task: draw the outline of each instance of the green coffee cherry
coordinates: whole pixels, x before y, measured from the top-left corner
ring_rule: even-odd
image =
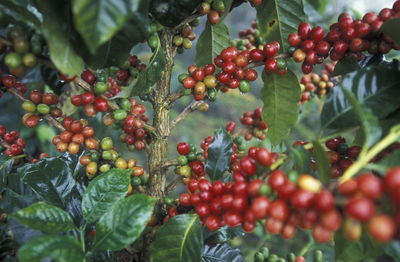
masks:
[[[113,156],[112,152],[108,150],[107,151],[103,151],[102,154],[102,158],[105,160],[112,160]]]
[[[170,205],[170,206],[173,205],[174,201],[174,199],[172,197],[166,196],[164,199],[165,204]]]
[[[139,186],[141,184],[141,180],[140,177],[133,177],[132,180],[132,184],[136,186]]]
[[[49,114],[50,112],[50,107],[48,105],[44,104],[38,104],[37,107],[37,111],[42,114]]]
[[[106,137],[102,139],[101,142],[101,149],[104,150],[109,150],[113,147],[113,143],[111,138],[110,137]]]
[[[296,255],[293,253],[289,253],[287,256],[288,262],[295,262],[296,258]]]
[[[179,75],[178,78],[179,82],[182,83],[183,83],[184,79],[190,75],[186,73],[183,73]]]
[[[32,113],[36,111],[36,105],[31,101],[26,101],[22,104],[22,108],[27,112]]]
[[[187,155],[187,159],[190,161],[192,161],[196,160],[196,153],[195,152],[191,152]]]
[[[101,173],[102,173],[106,172],[110,170],[110,165],[108,164],[104,164],[102,165],[101,165],[99,169]]]
[[[268,257],[267,262],[277,262],[278,260],[278,256],[276,254],[272,254]]]
[[[323,254],[321,250],[316,250],[314,254],[314,262],[322,262],[322,260]]]
[[[256,252],[254,256],[254,262],[262,262],[264,261],[264,257],[262,253],[260,252]]]
[[[265,196],[269,196],[271,193],[271,187],[267,184],[262,184],[259,188],[259,194]]]
[[[131,107],[131,103],[130,103],[129,99],[125,98],[121,100],[120,104],[121,108],[127,111],[130,111]]]
[[[294,170],[293,170],[289,171],[289,172],[287,176],[288,180],[292,181],[292,182],[296,183],[298,179],[298,172]]]
[[[101,95],[101,94],[105,93],[108,89],[108,88],[105,82],[97,82],[94,87],[94,90],[95,94]]]
[[[182,166],[186,165],[188,162],[188,160],[186,156],[182,155],[178,157],[178,164]]]
[[[121,109],[118,109],[113,112],[113,116],[115,120],[124,120],[127,116],[127,112],[125,110]]]
[[[263,255],[264,258],[268,258],[269,257],[269,253],[270,253],[268,248],[266,247],[262,247],[260,250],[260,251]]]

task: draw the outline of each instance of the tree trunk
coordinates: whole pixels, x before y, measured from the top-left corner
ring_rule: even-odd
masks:
[[[153,197],[163,198],[166,185],[166,176],[167,168],[160,168],[167,158],[168,141],[170,134],[169,118],[170,108],[167,99],[170,94],[170,83],[172,70],[173,66],[172,35],[168,30],[163,30],[160,34],[160,40],[166,61],[166,65],[161,79],[157,82],[153,97],[153,125],[156,130],[156,134],[152,139],[151,148],[151,152],[149,156],[149,169],[150,175],[149,182],[146,189],[147,194]],[[152,235],[151,232],[144,235],[144,243],[140,261],[149,261],[149,247],[152,241]]]

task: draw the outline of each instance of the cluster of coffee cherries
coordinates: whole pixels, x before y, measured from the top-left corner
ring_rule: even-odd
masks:
[[[343,174],[353,163],[357,159],[359,154],[361,150],[361,146],[354,145],[349,147],[346,142],[345,138],[341,136],[336,137],[326,141],[325,144],[328,149],[327,153],[331,166],[332,177],[337,178],[343,175]]]
[[[196,35],[192,29],[191,25],[190,24],[186,24],[179,32],[177,32],[173,38],[173,44],[178,47],[178,51],[180,48],[189,49],[192,47],[192,40],[193,42],[196,38]]]
[[[108,114],[103,117],[103,123],[106,125],[114,124],[118,127],[123,129],[123,134],[121,134],[120,139],[121,142],[126,143],[128,150],[133,151],[136,149],[139,150],[143,150],[145,147],[145,142],[150,145],[151,141],[151,137],[143,128],[144,123],[148,122],[149,118],[145,113],[146,109],[144,105],[138,103],[137,99],[133,98],[128,99],[122,99],[119,104],[122,109],[114,110],[112,117]]]
[[[235,39],[231,41],[232,46],[236,47],[239,50],[251,50],[255,48],[262,49],[265,43],[265,41],[262,37],[258,28],[258,25],[256,20],[254,20],[251,24],[251,28],[246,29],[248,30],[243,30],[239,31],[239,39]]]
[[[24,125],[30,128],[36,127],[39,123],[40,119],[43,115],[50,115],[55,118],[58,118],[62,116],[62,110],[57,107],[58,101],[58,96],[53,93],[48,92],[43,94],[37,90],[31,90],[29,97],[30,100],[23,101],[22,107],[27,113],[23,116],[22,121]]]
[[[198,153],[195,145],[184,142],[180,142],[177,146],[177,151],[180,155],[178,158],[178,166],[174,172],[182,176],[187,183],[191,178],[199,179],[205,175],[204,166],[203,161],[198,160],[198,156],[201,156],[201,153]],[[212,136],[211,139],[212,141]]]
[[[333,64],[325,64],[325,69],[319,74],[313,72],[309,74],[305,75],[301,78],[300,85],[302,93],[302,97],[300,103],[301,104],[305,103],[310,99],[313,94],[317,94],[320,98],[324,96],[335,86],[330,76],[334,69],[335,63]]]
[[[0,125],[0,138],[10,145],[5,151],[5,154],[9,156],[16,156],[22,153],[26,145],[26,143],[24,139],[20,138],[20,136],[19,132],[15,131],[10,131],[12,132],[7,133],[6,128],[2,125]],[[4,147],[0,145],[0,152],[4,150]]]
[[[250,141],[254,136],[260,140],[264,140],[266,137],[266,133],[268,129],[268,125],[262,120],[261,116],[262,108],[258,107],[253,112],[249,111],[244,112],[242,116],[240,118],[240,123],[241,123],[247,127],[248,131],[244,134],[244,138],[246,141]],[[226,124],[226,129],[229,133],[233,133],[235,129],[236,125],[233,121],[231,121]]]
[[[270,250],[266,247],[262,247],[259,251],[255,253],[254,258],[254,262],[274,261],[279,262],[304,262],[306,261],[304,257],[302,256],[297,256],[293,253],[291,253],[287,254],[287,259],[280,257],[276,254],[270,252]],[[322,262],[323,256],[323,254],[321,250],[315,250],[314,253],[314,262]]]
[[[183,74],[179,75],[178,80],[183,84],[184,90],[184,95],[189,95],[193,94],[194,99],[198,101],[203,99],[207,96],[210,101],[214,101],[216,97],[217,92],[216,87],[217,89],[218,82],[217,78],[213,75],[215,71],[215,67],[213,64],[209,64],[202,68],[198,67],[194,65],[189,66],[188,71],[189,74]]]
[[[311,72],[315,64],[320,64],[329,56],[331,60],[337,61],[343,58],[346,54],[354,56],[359,61],[362,57],[362,52],[367,51],[372,54],[380,53],[385,54],[389,52],[392,48],[400,50],[400,46],[396,45],[388,36],[379,31],[385,20],[400,16],[400,1],[396,1],[393,5],[393,9],[387,8],[382,9],[379,15],[372,12],[365,14],[362,19],[353,20],[349,14],[344,13],[339,16],[338,22],[331,25],[329,32],[325,35],[324,29],[320,26],[312,27],[307,23],[303,23],[299,25],[297,33],[293,33],[289,35],[288,40],[289,44],[295,49],[292,56],[296,62],[302,62],[302,69],[303,73],[307,74]]]
[[[68,151],[72,154],[76,154],[80,151],[80,146],[83,145],[89,149],[97,149],[99,144],[98,140],[93,137],[95,132],[93,128],[89,126],[87,120],[83,119],[79,120],[76,120],[69,116],[63,119],[62,124],[66,131],[63,131],[58,135],[55,136],[52,141],[56,148],[59,152],[64,153]]]
[[[396,236],[400,223],[398,218],[400,213],[397,207],[400,205],[400,195],[399,191],[400,185],[400,167],[393,167],[387,171],[383,179],[371,173],[361,173],[358,177],[350,179],[339,185],[338,190],[340,194],[346,198],[346,202],[344,210],[347,217],[344,223],[344,233],[350,239],[356,241],[361,237],[362,229],[362,223],[365,223],[369,233],[377,242],[385,243],[391,240]],[[391,206],[386,211],[384,206]]]
[[[136,164],[136,159],[132,158],[127,160],[119,156],[118,152],[114,151],[113,142],[110,137],[106,137],[101,140],[99,149],[95,151],[94,149],[90,154],[82,156],[80,159],[80,163],[84,166],[86,166],[86,174],[89,178],[93,178],[98,172],[102,173],[106,172],[112,168],[129,169],[133,172],[131,174],[133,177],[132,182],[134,186],[138,186],[144,184],[146,184],[148,180],[148,176],[145,172],[144,168]]]
[[[16,90],[22,94],[25,94],[27,90],[26,86],[22,83],[16,80],[15,76],[7,74],[3,75],[2,76],[2,71],[0,68],[0,81],[1,79],[0,86],[0,99],[2,96],[4,94],[2,93],[7,91],[7,89],[12,88],[16,89]]]
[[[4,58],[4,64],[7,66],[10,73],[16,76],[21,76],[25,73],[27,69],[34,67],[37,63],[37,59],[35,54],[40,54],[41,50],[41,45],[40,43],[32,45],[29,42],[22,31],[15,27],[9,27],[7,34],[7,38],[12,44],[5,49],[6,54]],[[31,41],[39,41],[41,40],[34,40],[40,36],[33,35]],[[0,53],[2,53],[2,46],[0,43]],[[39,45],[39,47],[36,46]]]
[[[201,4],[199,8],[199,12],[204,15],[207,15],[208,20],[211,24],[215,24],[218,23],[225,9],[225,4],[223,0],[206,0]]]

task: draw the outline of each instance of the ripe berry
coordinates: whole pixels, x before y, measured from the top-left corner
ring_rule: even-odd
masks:
[[[86,82],[91,85],[93,85],[95,82],[96,78],[92,71],[88,69],[86,70],[84,70],[81,74],[81,78]]]
[[[321,212],[325,212],[328,211],[333,208],[334,204],[334,198],[332,194],[332,193],[327,190],[323,190],[315,196],[314,204],[316,209]]]
[[[85,92],[85,93],[81,95],[82,99],[82,103],[85,104],[90,104],[94,102],[95,98],[94,94],[91,92]]]
[[[362,21],[363,19],[363,22],[370,24],[370,25],[375,22],[379,20],[379,18],[377,14],[373,12],[369,12],[364,15]]]
[[[383,189],[382,183],[380,179],[372,174],[368,173],[362,173],[358,178],[358,188],[361,193],[365,196],[372,199],[377,199],[381,196]]]
[[[306,209],[310,207],[313,201],[314,197],[314,193],[301,189],[297,189],[291,196],[290,201],[293,207],[294,207],[297,209]]]
[[[379,215],[372,218],[368,225],[368,230],[371,235],[372,235],[374,239],[381,243],[385,243],[391,240],[394,236],[396,231],[396,227],[395,223],[392,218],[386,215]]]
[[[80,94],[76,94],[78,95],[75,95],[71,97],[71,101],[72,105],[79,107],[80,106],[83,104],[82,97]]]
[[[239,163],[241,171],[242,171],[246,174],[250,176],[254,175],[256,173],[257,169],[253,159],[252,159],[248,157],[243,157],[240,161]]]
[[[231,227],[235,227],[239,225],[242,221],[242,216],[240,213],[233,211],[228,211],[224,214],[223,219],[227,226]]]
[[[196,82],[197,81],[192,78],[192,77],[188,76],[190,77],[186,77],[183,81],[183,84],[184,88],[189,89],[193,88],[195,86]]]
[[[207,227],[210,231],[214,231],[218,229],[221,225],[221,221],[219,217],[214,215],[212,215],[208,217],[206,221],[206,225]]]
[[[183,142],[182,142],[177,145],[177,149],[178,153],[182,155],[186,155],[189,154],[190,150],[190,148],[188,144],[189,143]]]
[[[268,58],[265,62],[265,72],[270,74],[271,73],[277,70],[278,66],[277,62],[275,58]]]
[[[263,50],[264,55],[268,58],[271,58],[275,56],[278,51],[277,47],[275,46],[277,45],[274,45],[270,43],[271,44],[268,44],[264,45]]]
[[[254,215],[255,219],[261,219],[266,217],[268,212],[268,209],[270,205],[270,201],[268,197],[264,196],[260,196],[252,200],[251,207],[250,207]]]
[[[105,98],[101,97],[96,97],[94,104],[95,106],[97,111],[103,112],[107,111],[109,107],[108,102]]]
[[[320,42],[323,39],[324,35],[324,30],[321,26],[317,26],[313,28],[310,33],[310,39],[316,43]]]
[[[373,217],[375,213],[375,206],[373,202],[369,199],[362,197],[356,197],[351,199],[346,203],[345,208],[346,213],[355,219],[359,221],[363,222],[367,221]]]
[[[259,164],[266,167],[271,165],[272,163],[271,153],[265,148],[259,148],[256,153],[255,158]]]
[[[291,46],[296,47],[298,47],[300,45],[301,41],[301,36],[299,34],[295,33],[291,33],[288,38],[288,42]]]
[[[387,171],[383,181],[385,190],[387,190],[391,193],[393,193],[400,188],[400,169],[399,167],[395,167],[393,168],[392,168]]]
[[[264,60],[264,56],[263,51],[262,51],[259,49],[254,49],[252,50],[251,50],[250,54],[250,58],[254,61],[262,61]]]
[[[306,40],[302,43],[301,47],[303,51],[307,53],[308,52],[314,50],[315,44],[312,40]]]
[[[304,41],[305,40],[306,40],[309,36],[311,32],[311,26],[307,23],[304,22],[300,24],[298,28],[298,33]]]

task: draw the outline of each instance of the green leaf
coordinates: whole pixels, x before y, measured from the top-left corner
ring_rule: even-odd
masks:
[[[57,262],[70,262],[72,261],[77,262],[84,261],[85,256],[82,250],[79,242],[74,237],[70,236],[48,235],[44,235],[35,237],[30,240],[23,245],[18,251],[17,256],[20,262],[42,262],[44,259],[49,258]]]
[[[299,25],[307,19],[303,9],[303,4],[302,0],[270,0],[261,2],[263,3],[256,7],[257,13],[258,28],[259,28],[261,35],[266,42],[279,41],[280,44],[283,51],[286,51],[290,47],[287,40],[288,36],[292,33],[297,31]]]
[[[69,196],[75,185],[75,181],[72,175],[71,170],[63,160],[54,157],[52,158],[45,158],[33,164],[28,164],[18,169],[18,174],[23,182],[31,187],[31,189],[45,201],[58,207],[65,208]]]
[[[38,202],[15,213],[10,216],[16,219],[21,223],[35,230],[39,230],[47,233],[66,232],[70,231],[75,228],[74,223],[72,219],[68,213],[58,207],[41,202]]]
[[[336,232],[335,235],[334,239],[335,245],[335,261],[357,262],[361,260],[361,259],[364,255],[364,247],[362,242],[360,241],[356,241],[356,242],[348,240],[343,234],[342,232]]]
[[[355,95],[348,90],[342,87],[342,90],[346,97],[349,101],[352,106],[352,110],[356,113],[361,125],[361,128],[363,132],[364,143],[363,144],[363,149],[365,150],[372,146],[376,142],[380,139],[382,132],[377,117],[373,114],[371,109],[364,105],[361,101],[357,101]]]
[[[389,36],[397,45],[400,45],[400,35],[398,29],[400,26],[400,18],[398,17],[390,19],[386,21],[385,21],[381,28],[381,31],[385,34]]]
[[[320,179],[323,183],[327,183],[330,181],[331,177],[331,165],[329,161],[328,157],[324,149],[320,143],[319,141],[313,141],[313,154],[316,160],[316,168]]]
[[[399,108],[398,97],[400,97],[400,90],[398,87],[400,83],[400,78],[398,60],[391,63],[386,63],[362,69],[358,71],[350,73],[344,77],[339,85],[331,90],[325,101],[321,116],[322,130],[328,127],[337,129],[353,127],[359,124],[353,120],[358,118],[350,103],[346,98],[340,86],[347,89],[353,93],[358,101],[365,104],[379,119],[383,119],[398,108]]]
[[[189,261],[194,262],[201,261],[203,250],[203,238],[201,226],[198,216],[194,214],[182,214],[174,217],[168,220],[169,221],[158,229],[155,234],[154,240],[150,247],[150,255],[151,253],[150,261],[153,262],[159,261],[170,262],[178,262]]]
[[[117,251],[122,249],[137,239],[145,228],[147,223],[151,216],[154,205],[157,200],[142,194],[134,194],[120,201],[104,215],[100,219],[96,226],[96,233],[94,243],[94,249]]]
[[[38,18],[31,12],[28,10],[27,6],[23,6],[14,1],[7,0],[3,0],[0,4],[0,6],[4,6],[7,9],[11,10],[26,21],[30,22],[31,23],[38,29],[40,28],[40,22]]]
[[[38,126],[35,131],[36,131],[36,136],[37,136],[41,143],[50,142],[50,143],[52,142],[52,138],[57,135],[57,134],[53,127],[45,124],[42,124]]]
[[[166,60],[161,46],[160,39],[158,39],[158,44],[156,49],[154,50],[149,62],[147,65],[146,69],[140,72],[139,76],[136,82],[134,82],[129,86],[124,89],[120,94],[114,97],[117,98],[121,97],[126,98],[132,96],[136,96],[148,93],[150,87],[154,85],[162,76],[166,64]]]
[[[92,53],[95,53],[97,47],[111,39],[124,25],[130,16],[130,14],[134,12],[138,9],[140,1],[114,0],[72,0],[72,9],[74,16],[74,22],[77,29],[82,36],[86,43]]]
[[[204,251],[202,259],[203,262],[244,262],[246,261],[238,248],[233,248],[227,243],[219,243],[213,246],[206,245]]]
[[[352,72],[361,69],[361,68],[357,61],[354,57],[350,55],[351,56],[345,56],[343,59],[339,60],[334,69],[332,76],[344,75],[350,72]]]
[[[393,152],[386,156],[377,163],[381,168],[382,166],[382,170],[386,170],[391,167],[395,167],[399,165],[400,154],[400,150],[397,150]]]
[[[392,240],[392,241],[385,245],[384,249],[385,253],[386,254],[390,256],[395,260],[393,261],[399,261],[400,259],[400,242],[397,240]]]
[[[306,0],[306,2],[308,2],[314,9],[318,11],[319,14],[323,14],[325,11],[327,5],[327,1],[325,0]]]
[[[114,168],[104,173],[97,177],[90,183],[85,192],[82,198],[82,211],[86,221],[89,223],[95,222],[98,219],[111,208],[119,201],[124,198],[129,188],[130,181],[130,177],[129,173],[121,169]]]
[[[5,187],[7,184],[7,177],[9,176],[13,166],[14,160],[14,159],[9,157],[5,155],[0,155],[0,192],[2,191],[3,187]]]
[[[211,244],[218,243],[222,243],[230,241],[233,238],[238,236],[239,237],[243,237],[246,233],[242,228],[241,226],[236,227],[232,227],[224,226],[214,231],[207,230],[207,226],[203,228],[203,235],[204,243]]]
[[[196,55],[195,62],[197,66],[204,66],[210,63],[214,63],[214,58],[222,52],[226,48],[230,45],[230,38],[229,31],[226,25],[222,22],[212,25],[207,21],[206,25],[196,44]]]
[[[232,153],[233,153],[233,144],[232,140],[231,135],[224,130],[223,129],[219,129],[214,136],[214,138],[207,150],[208,156],[206,160],[205,167],[206,172],[212,181],[218,180],[222,179],[224,172],[228,170]]]
[[[299,82],[296,76],[292,71],[288,70],[287,74],[280,76],[275,74],[271,75],[267,75],[263,73],[262,78],[264,82],[264,86],[261,92],[261,99],[263,102],[262,119],[268,124],[268,137],[271,141],[272,144],[276,145],[280,143],[280,141],[288,136],[291,126],[292,128],[298,119],[299,111],[299,104],[301,93]]]
[[[291,146],[287,148],[289,148],[289,152],[288,152],[290,159],[293,159],[295,164],[296,170],[298,173],[303,174],[311,174],[312,172],[311,159],[311,155],[309,151],[303,147],[301,146],[293,147]]]
[[[61,72],[69,75],[70,76],[79,75],[84,68],[84,63],[82,59],[75,51],[69,41],[69,35],[65,31],[65,23],[62,11],[55,1],[51,0],[41,0],[36,2],[36,6],[43,16],[43,21],[40,27],[43,35],[49,47],[50,54],[50,58],[55,65]]]
[[[224,2],[225,8],[223,13],[220,19],[220,21],[222,20],[228,15],[232,5],[233,0],[221,0]]]

